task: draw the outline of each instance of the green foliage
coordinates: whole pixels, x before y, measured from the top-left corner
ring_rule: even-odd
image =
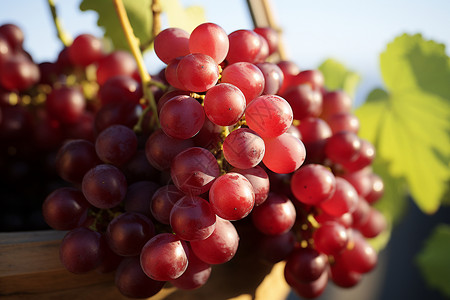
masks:
[[[356,112],[361,122],[361,128],[360,135],[373,143],[377,150],[377,160],[382,160],[391,176],[404,179],[415,202],[426,213],[432,214],[438,209],[447,191],[447,184],[450,178],[450,172],[448,167],[450,162],[450,100],[450,59],[446,56],[444,46],[431,41],[426,41],[419,35],[402,35],[394,40],[380,56],[380,62],[381,72],[388,91],[378,89],[372,92],[366,101]],[[386,197],[390,199],[398,196],[392,195],[387,192]]]
[[[115,49],[129,49],[126,39],[115,10],[113,1],[109,0],[83,0],[80,4],[80,9],[83,11],[92,10],[98,13],[98,18],[97,25],[104,29],[105,37],[111,40]],[[152,21],[151,0],[123,0],[126,11],[135,35],[139,40],[141,45],[146,45],[152,38]]]
[[[180,4],[179,0],[162,0],[161,3],[163,11],[166,13],[170,27],[176,27],[181,28],[185,30],[190,33],[195,27],[202,23],[206,22],[205,13],[203,7],[199,6],[190,6],[185,8]]]
[[[333,59],[327,59],[320,65],[318,69],[324,74],[325,82],[325,86],[330,90],[343,89],[353,100],[356,90],[357,86],[361,80],[360,76],[356,73],[347,69],[343,64]]]
[[[450,297],[450,261],[449,257],[450,249],[450,226],[446,224],[441,224],[436,227],[431,235],[426,242],[423,249],[422,248],[416,259],[416,262],[430,287],[438,289],[448,297]]]

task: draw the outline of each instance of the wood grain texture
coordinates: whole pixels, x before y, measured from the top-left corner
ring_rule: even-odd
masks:
[[[73,274],[64,269],[59,260],[59,246],[65,232],[49,230],[45,231],[6,233],[0,233],[0,298],[5,300],[28,299],[70,299],[77,300],[94,299],[129,299],[119,293],[114,284],[114,273],[103,274],[93,271],[86,274]],[[228,263],[221,265],[213,266],[211,277],[206,285],[194,291],[185,291],[176,289],[168,283],[152,300],[199,300],[203,299],[228,300],[245,300],[249,299],[266,300],[285,300],[290,290],[283,277],[283,263],[272,265],[261,264],[254,255],[250,255],[252,241],[242,236],[240,248],[237,255]]]

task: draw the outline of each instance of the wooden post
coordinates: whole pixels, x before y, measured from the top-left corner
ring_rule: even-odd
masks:
[[[271,4],[270,5],[270,0],[247,0],[247,2],[252,20],[253,20],[254,27],[269,27],[274,29],[278,32],[279,36],[278,55],[278,60],[286,60],[288,59],[284,45],[282,35],[282,29],[277,25]]]

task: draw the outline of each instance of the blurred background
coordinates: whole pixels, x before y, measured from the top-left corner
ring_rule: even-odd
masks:
[[[430,39],[450,46],[450,1],[446,0],[384,0],[370,1],[342,0],[338,1],[326,0],[311,1],[293,0],[272,1],[271,4],[275,19],[282,31],[282,36],[289,59],[295,62],[302,69],[317,68],[326,58],[334,58],[362,77],[355,95],[355,106],[361,104],[371,90],[383,84],[379,69],[379,54],[384,51],[387,44],[403,33],[421,33],[426,40]],[[364,278],[361,284],[350,291],[333,288],[331,283],[319,299],[381,299],[385,300],[396,299],[444,299],[440,293],[427,288],[414,263],[414,258],[435,224],[450,220],[450,209],[443,207],[434,216],[426,216],[417,208],[413,202],[409,201],[409,209],[403,220],[395,227],[388,245],[380,254],[380,263],[377,269]],[[32,56],[36,62],[54,61],[62,47],[56,33],[46,0],[0,0],[0,24],[13,23],[21,27],[25,35],[25,48]],[[247,3],[243,0],[212,1],[202,0],[179,0],[184,6],[197,5],[204,7],[207,20],[219,24],[228,33],[238,29],[251,29],[253,26]],[[79,10],[80,0],[66,0],[55,2],[64,29],[74,37],[81,33],[91,33],[98,36],[104,34],[96,24],[97,16],[93,11],[83,12]],[[150,73],[157,73],[164,65],[150,52],[145,58]],[[289,300],[299,299],[291,294]]]

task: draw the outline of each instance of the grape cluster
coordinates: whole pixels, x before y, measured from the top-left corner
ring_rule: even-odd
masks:
[[[228,34],[217,24],[205,23],[195,28],[190,34],[179,28],[168,28],[157,34],[154,43],[155,54],[167,65],[147,86],[142,86],[134,59],[126,52],[105,53],[99,40],[87,34],[79,35],[71,45],[61,52],[71,70],[90,75],[69,85],[68,77],[59,72],[46,73],[52,90],[45,97],[45,113],[62,131],[74,130],[81,135],[66,135],[55,157],[55,167],[60,177],[70,184],[56,189],[47,196],[42,207],[44,218],[52,228],[69,231],[60,244],[60,258],[66,269],[74,273],[116,271],[115,283],[121,293],[129,297],[149,297],[159,292],[167,281],[181,289],[197,289],[207,282],[213,266],[231,261],[238,250],[240,241],[239,226],[250,226],[258,239],[253,252],[268,264],[286,261],[284,274],[287,282],[302,297],[314,298],[320,295],[330,280],[339,286],[349,287],[358,283],[362,275],[376,267],[377,255],[366,239],[377,236],[387,226],[383,215],[372,206],[383,194],[383,182],[370,168],[376,151],[372,145],[358,136],[359,121],[351,112],[351,99],[342,91],[330,91],[325,88],[322,74],[317,70],[301,70],[291,61],[273,62],[273,54],[277,51],[278,37],[273,29],[238,30]],[[142,97],[149,88],[158,108],[154,111],[149,110],[150,104]],[[86,90],[78,89],[88,84],[97,88],[92,101],[86,100]]]

